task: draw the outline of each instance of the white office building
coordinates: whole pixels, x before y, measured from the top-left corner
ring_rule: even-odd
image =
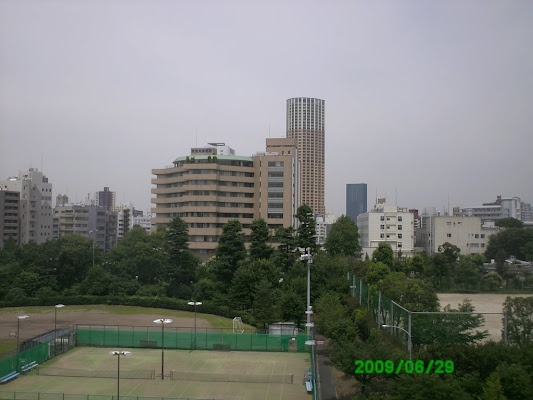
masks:
[[[363,253],[363,258],[367,255],[371,258],[374,251],[381,243],[388,243],[396,255],[400,253],[405,256],[412,256],[414,253],[414,226],[413,215],[407,208],[403,208],[387,205],[384,199],[379,199],[373,210],[363,214],[359,214],[357,218],[357,224],[360,237],[360,243]]]

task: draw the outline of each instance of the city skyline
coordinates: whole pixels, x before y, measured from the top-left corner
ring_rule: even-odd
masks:
[[[116,192],[116,203],[132,202],[137,209],[150,210],[151,168],[166,166],[193,147],[221,141],[234,148],[238,155],[250,156],[263,149],[265,138],[286,137],[286,100],[295,97],[319,98],[327,102],[325,158],[325,209],[337,215],[345,214],[345,186],[352,182],[367,182],[369,209],[378,197],[387,197],[387,203],[422,210],[474,206],[501,196],[519,196],[524,202],[533,202],[529,173],[533,169],[530,106],[533,102],[533,56],[527,51],[533,43],[532,2],[473,1],[468,3],[415,1],[374,3],[337,1],[326,4],[300,1],[254,5],[237,1],[197,4],[159,0],[151,2],[114,0],[106,3],[25,1],[7,1],[0,4],[0,180],[34,166],[48,177],[53,186],[53,196],[66,193],[74,203],[107,186]]]

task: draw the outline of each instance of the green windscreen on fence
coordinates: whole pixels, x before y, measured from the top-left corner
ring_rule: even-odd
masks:
[[[210,350],[257,351],[285,352],[290,351],[309,351],[309,346],[304,345],[307,338],[306,334],[288,335],[275,335],[251,333],[216,332],[206,330],[202,332],[189,330],[170,329],[166,328],[163,337],[162,328],[146,327],[104,326],[78,326],[77,333],[77,346],[108,347],[147,348],[187,349]]]
[[[0,377],[8,374],[14,371],[18,371],[25,365],[29,364],[33,362],[41,363],[45,361],[49,358],[49,347],[48,343],[41,343],[34,347],[19,353],[0,361]]]

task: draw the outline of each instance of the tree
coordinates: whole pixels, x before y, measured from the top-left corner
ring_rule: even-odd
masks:
[[[513,228],[508,228],[489,237],[489,242],[485,254],[488,259],[495,259],[497,262],[500,257],[505,259],[512,255],[522,260],[526,258],[526,254],[523,254],[522,249],[526,248],[527,243],[533,242],[533,229]]]
[[[533,398],[533,388],[531,379],[527,370],[522,365],[514,364],[508,364],[503,361],[495,370],[491,376],[498,378],[503,389],[503,392],[507,399],[520,400],[528,400]]]
[[[281,267],[283,272],[287,272],[292,267],[295,262],[297,258],[296,247],[297,247],[294,228],[290,227],[281,227],[276,230],[274,240],[279,244],[277,248],[274,253],[274,262]]]
[[[478,287],[477,286],[480,281],[481,273],[477,264],[476,266],[476,258],[470,255],[461,256],[455,272],[455,283],[465,289]]]
[[[265,328],[270,324],[276,321],[279,317],[279,311],[278,307],[279,297],[279,290],[275,288],[265,278],[257,284],[256,293],[254,297],[254,304],[253,315],[258,323]]]
[[[503,304],[503,310],[507,315],[507,338],[509,343],[514,343],[520,345],[531,344],[533,340],[533,297],[518,297],[512,298],[508,296]],[[502,330],[502,338],[504,333]]]
[[[382,291],[385,296],[411,311],[437,311],[439,307],[438,297],[432,287],[425,281],[418,279],[408,279],[404,273],[400,272],[392,272],[379,281],[378,285],[378,289]]]
[[[418,345],[427,345],[437,343],[442,347],[448,347],[454,345],[471,345],[482,340],[488,336],[488,332],[477,330],[484,325],[484,317],[480,314],[472,314],[468,315],[460,314],[455,315],[451,314],[441,314],[437,315],[429,314],[418,314],[413,318],[412,327],[412,332],[413,344]],[[474,308],[469,299],[465,299],[457,309],[452,309],[449,304],[443,308],[444,312],[474,313]]]
[[[312,209],[308,205],[304,204],[297,209],[296,217],[299,221],[299,226],[297,230],[297,243],[298,247],[305,249],[310,254],[315,254],[317,250],[316,237],[315,239],[316,231],[316,223],[314,219]]]
[[[232,281],[234,274],[238,267],[239,262],[246,258],[245,240],[241,223],[237,220],[230,220],[224,225],[222,234],[219,238],[219,243],[216,249],[215,274],[218,281],[223,284],[228,284]]]
[[[502,278],[497,272],[493,271],[492,271],[483,276],[483,278],[482,282],[486,285],[487,285],[490,291],[492,291],[496,290],[501,287],[503,283],[503,279]]]
[[[503,218],[495,221],[495,225],[498,227],[509,228],[522,228],[523,226],[523,222],[515,218],[510,217],[508,218]]]
[[[372,254],[372,262],[376,263],[380,262],[386,265],[392,269],[395,264],[394,253],[391,247],[388,243],[380,242],[377,247]]]
[[[391,273],[390,269],[387,265],[382,262],[370,262],[367,269],[366,278],[367,282],[371,285],[376,284],[383,279],[389,274]]]
[[[359,243],[359,235],[357,226],[351,218],[342,214],[332,226],[328,235],[324,246],[329,255],[334,256],[341,255],[359,257],[361,256],[361,247]]]
[[[251,230],[250,243],[250,258],[255,260],[256,259],[269,259],[273,252],[273,248],[267,243],[270,239],[270,235],[268,225],[264,219],[255,219],[250,226]]]
[[[165,271],[166,282],[168,282],[168,294],[183,298],[187,293],[183,293],[183,286],[190,287],[191,283],[195,280],[195,271],[199,263],[198,258],[189,249],[189,243],[188,224],[182,219],[176,216],[169,224],[166,231],[165,240],[166,246],[169,256],[169,262]]]

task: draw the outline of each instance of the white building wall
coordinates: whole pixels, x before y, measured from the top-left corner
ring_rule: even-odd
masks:
[[[375,249],[379,246],[379,243],[388,243],[396,255],[400,252],[403,255],[410,256],[414,254],[414,225],[413,214],[409,212],[406,208],[401,208],[384,204],[379,204],[375,209],[369,212],[359,215],[357,219],[357,224],[360,237],[360,243],[363,250],[363,258],[367,254],[370,258]]]
[[[417,239],[429,254],[437,253],[440,246],[447,242],[458,247],[461,255],[474,254],[481,254],[485,252],[490,236],[499,230],[496,228],[486,228],[482,227],[482,218],[473,216],[423,216],[424,222],[424,227],[417,232]]]
[[[4,189],[20,192],[20,206],[19,210],[20,220],[20,243],[23,244],[33,241],[39,244],[44,242],[53,237],[53,220],[52,197],[52,184],[48,182],[48,178],[36,168],[31,168],[27,171],[19,171],[18,177],[8,179],[0,182],[0,186]]]

